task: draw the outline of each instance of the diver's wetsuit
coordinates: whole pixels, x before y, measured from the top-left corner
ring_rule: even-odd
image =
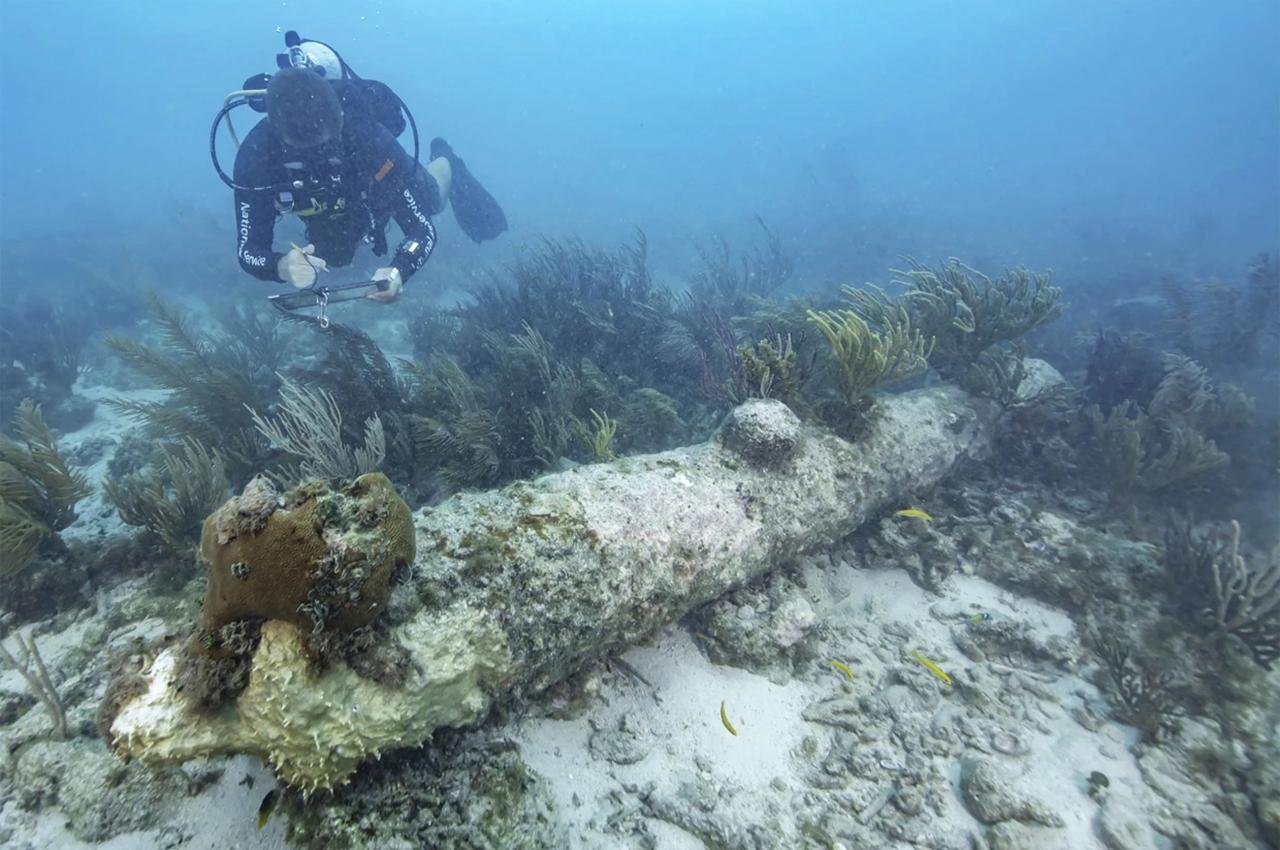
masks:
[[[349,265],[359,244],[368,236],[373,242],[376,255],[387,252],[383,230],[388,219],[393,216],[405,235],[389,265],[398,269],[405,283],[427,261],[435,245],[436,231],[429,218],[443,207],[435,180],[420,166],[415,170],[413,161],[387,129],[372,120],[345,121],[340,142],[301,152],[286,149],[268,120],[260,121],[250,132],[236,155],[234,181],[241,186],[264,186],[284,183],[308,172],[326,187],[318,191],[295,191],[292,211],[306,222],[306,239],[315,245],[315,254],[331,266]],[[237,189],[235,195],[237,254],[242,269],[265,281],[280,281],[277,268],[283,254],[272,249],[274,225],[281,212],[276,206],[277,196],[271,191],[250,192]],[[287,168],[285,164],[301,162],[304,170]]]

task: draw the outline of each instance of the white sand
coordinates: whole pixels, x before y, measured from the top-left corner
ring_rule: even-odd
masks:
[[[76,505],[77,520],[59,534],[67,543],[74,540],[91,543],[126,530],[115,508],[107,498],[101,485],[108,477],[107,468],[120,441],[130,432],[138,428],[138,423],[103,402],[107,399],[122,398],[137,401],[160,401],[166,397],[168,391],[153,389],[118,390],[99,385],[87,386],[78,381],[75,393],[98,402],[93,418],[81,428],[60,437],[58,446],[66,455],[87,442],[104,438],[116,441],[91,464],[80,468],[90,483],[90,495]]]
[[[225,762],[226,768],[221,779],[196,797],[183,800],[170,824],[157,830],[124,833],[102,843],[94,844],[79,841],[65,827],[65,818],[56,812],[41,811],[32,822],[24,824],[21,838],[36,848],[72,850],[155,850],[159,847],[170,846],[184,850],[286,850],[284,817],[273,817],[261,830],[257,829],[257,810],[263,796],[274,784],[274,779],[254,758],[238,757]],[[12,814],[12,802],[0,812],[0,826],[4,824]],[[241,781],[247,774],[255,779],[252,789]]]
[[[667,628],[651,646],[632,649],[622,657],[653,685],[653,689],[635,680],[610,689],[590,712],[572,720],[533,719],[521,723],[515,734],[526,762],[549,780],[563,816],[577,833],[594,813],[594,801],[627,783],[670,783],[679,771],[699,764],[714,765],[715,774],[746,789],[763,791],[775,777],[792,778],[790,753],[806,734],[805,724],[795,722],[805,704],[816,696],[816,691],[802,685],[779,686],[746,671],[712,664],[693,644],[694,638],[680,628]],[[653,748],[647,758],[635,765],[616,765],[594,758],[590,751],[591,721],[610,729],[624,716],[644,731]],[[721,701],[738,736],[731,735],[720,720]],[[572,803],[575,793],[583,805]]]
[[[608,846],[608,837],[590,826],[612,795],[628,795],[624,787],[652,783],[669,790],[678,779],[699,768],[712,772],[717,782],[768,795],[770,782],[779,780],[791,788],[804,787],[791,752],[819,728],[801,718],[801,711],[812,700],[835,693],[841,677],[830,669],[780,686],[748,671],[711,664],[684,629],[666,628],[650,646],[633,649],[622,656],[653,685],[653,689],[625,676],[610,679],[596,705],[573,720],[535,719],[515,722],[511,731],[527,763],[548,779],[563,816],[571,825],[574,847]],[[1074,627],[1064,613],[1030,600],[1014,597],[979,577],[955,576],[941,597],[921,589],[901,570],[863,571],[841,565],[820,575],[809,573],[808,591],[823,623],[875,637],[881,624],[906,625],[913,637],[907,644],[956,674],[972,666],[949,637],[956,612],[989,612],[992,616],[1027,621],[1041,636],[1070,635]],[[1063,674],[1047,685],[1063,700],[1039,702],[1023,725],[1030,752],[1020,759],[1030,788],[1066,821],[1066,828],[1056,832],[1062,846],[1078,850],[1105,850],[1092,828],[1099,806],[1086,793],[1088,772],[1102,769],[1115,787],[1143,788],[1135,761],[1125,748],[1135,740],[1134,730],[1109,722],[1093,733],[1073,721],[1068,710],[1086,699],[1098,699],[1096,688],[1075,676]],[[650,750],[642,761],[618,766],[595,756],[589,746],[592,728],[612,728],[623,717],[641,730]],[[889,664],[868,648],[877,642],[848,641],[843,659],[856,671],[852,690],[871,688]],[[668,823],[649,822],[662,848],[702,847],[701,841]],[[955,799],[948,819],[975,832],[980,828],[959,800],[959,761],[951,766]],[[722,699],[740,735],[733,737],[722,727],[718,713]],[[943,699],[937,714],[967,713],[960,701]]]

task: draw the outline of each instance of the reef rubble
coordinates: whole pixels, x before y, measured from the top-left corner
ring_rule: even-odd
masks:
[[[179,649],[171,647],[154,658],[133,698],[122,700],[109,731],[118,754],[150,764],[173,764],[204,756],[244,753],[260,756],[286,784],[311,792],[346,782],[359,765],[392,749],[418,745],[440,727],[472,724],[499,702],[541,692],[600,657],[632,645],[680,616],[775,568],[786,556],[828,547],[877,514],[935,486],[959,462],[988,448],[995,416],[993,407],[947,385],[883,398],[867,432],[854,444],[798,420],[782,403],[758,399],[733,410],[714,439],[700,445],[575,469],[487,492],[461,494],[414,516],[418,540],[412,575],[392,588],[386,607],[386,638],[407,652],[409,672],[402,684],[390,684],[360,675],[341,660],[314,670],[296,624],[266,621],[245,688],[235,702],[214,713],[194,711],[175,687]]]

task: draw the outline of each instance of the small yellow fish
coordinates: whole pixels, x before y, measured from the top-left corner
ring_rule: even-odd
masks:
[[[917,651],[913,651],[913,657],[926,668],[929,672],[946,685],[951,687],[952,683],[951,677],[936,664],[922,655]]]
[[[696,630],[691,633],[694,637],[710,644],[714,644],[715,642],[714,638],[707,634]]]
[[[828,663],[836,670],[844,675],[848,681],[853,681],[855,677],[850,667],[842,661],[833,659]]]
[[[724,701],[723,700],[720,709],[720,716],[722,723],[732,736],[737,736],[738,732],[728,718]]]
[[[899,510],[894,513],[895,516],[905,518],[917,518],[927,522],[932,522],[933,518],[930,514],[920,509],[913,507],[909,507],[904,509]]]
[[[978,624],[991,619],[990,613],[984,612],[979,613],[975,613],[968,618],[970,623],[974,624]]]
[[[272,815],[279,800],[280,794],[280,788],[275,788],[268,792],[261,801],[258,811],[257,818],[257,829],[262,830]]]

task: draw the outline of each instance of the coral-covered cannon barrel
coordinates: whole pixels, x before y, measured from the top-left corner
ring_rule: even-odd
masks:
[[[936,483],[960,460],[987,447],[993,416],[987,404],[945,385],[883,399],[866,431],[855,444],[800,421],[779,401],[752,401],[732,411],[713,440],[683,449],[584,467],[484,493],[461,494],[416,516],[417,550],[413,568],[380,585],[344,584],[349,603],[367,611],[374,595],[383,612],[370,626],[356,619],[357,640],[333,618],[287,616],[258,622],[224,705],[202,709],[186,692],[193,658],[216,653],[209,636],[162,652],[144,672],[116,685],[110,733],[118,753],[150,762],[176,762],[217,753],[253,753],[270,763],[282,780],[307,792],[344,782],[361,762],[392,748],[418,745],[438,726],[472,724],[496,701],[546,688],[595,658],[627,646],[689,610],[774,567],[789,554],[827,544],[852,531],[874,514]],[[325,540],[359,540],[353,563],[370,557],[377,540],[393,540],[398,507],[369,512],[355,491],[345,497],[310,493],[334,504],[333,523],[320,533]],[[296,524],[263,521],[257,535]],[[223,625],[206,612],[206,634]],[[300,497],[280,496],[282,506]]]

